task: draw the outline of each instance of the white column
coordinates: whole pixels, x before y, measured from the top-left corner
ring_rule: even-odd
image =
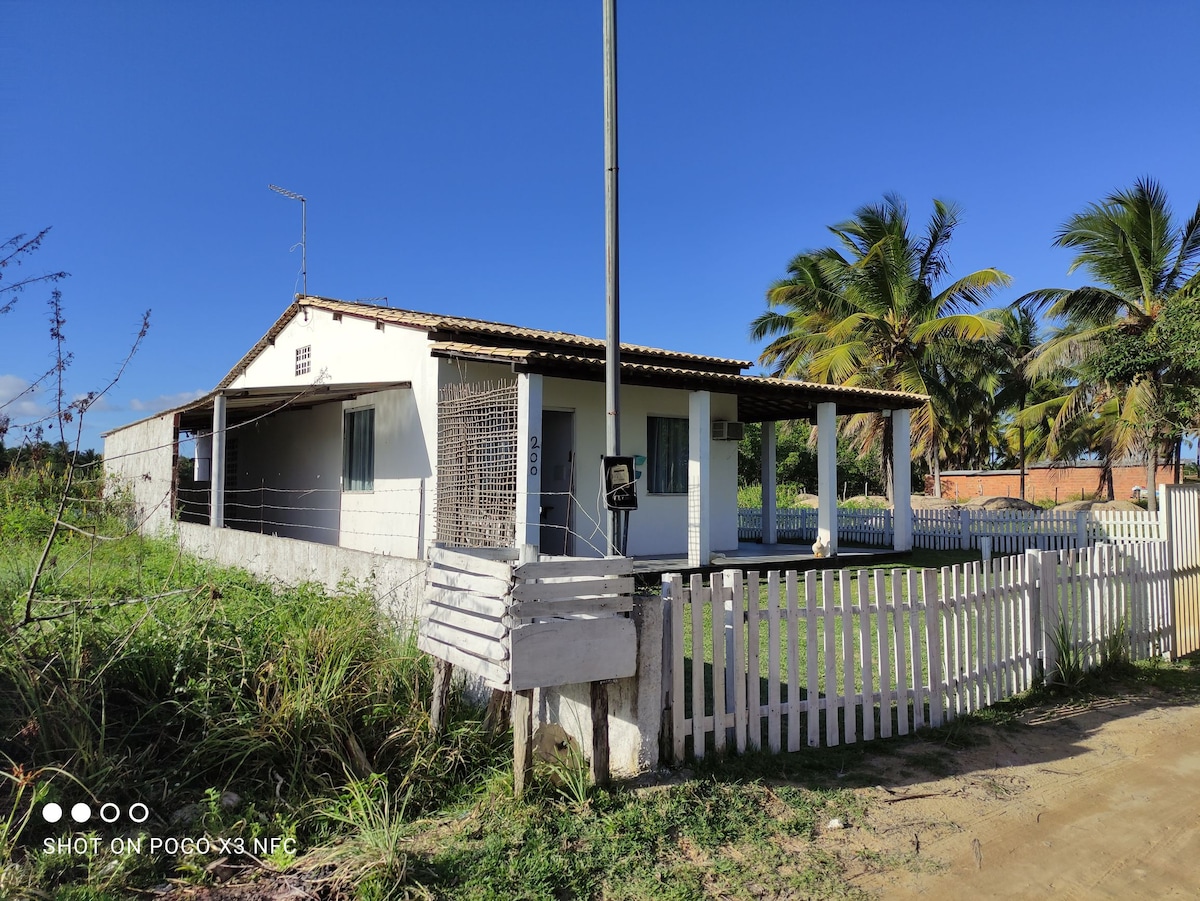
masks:
[[[836,403],[822,403],[817,405],[818,455],[818,542],[826,546],[828,555],[834,557],[837,553],[837,458]]]
[[[515,546],[531,545],[540,548],[541,475],[543,462],[542,429],[542,409],[543,387],[541,374],[519,373],[518,381],[518,454]]]
[[[711,476],[711,394],[705,391],[690,393],[689,408],[689,450],[687,518],[688,550],[688,565],[693,567],[708,565],[711,560],[711,520],[709,483]]]
[[[910,411],[906,409],[898,409],[891,412],[893,432],[893,457],[892,466],[893,478],[892,493],[894,504],[894,550],[899,551],[911,551],[913,547],[912,507],[911,502],[911,438]]]
[[[776,433],[776,422],[762,422],[761,463],[762,506],[762,544],[774,544],[778,541],[776,499],[777,476]]]
[[[211,473],[210,490],[210,527],[215,528],[224,528],[225,490],[226,446],[226,397],[219,392],[214,398],[213,417]]]

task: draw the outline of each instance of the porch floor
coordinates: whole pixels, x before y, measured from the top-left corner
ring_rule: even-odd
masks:
[[[755,542],[740,542],[736,551],[714,554],[712,561],[708,566],[690,567],[686,557],[633,557],[633,567],[635,574],[646,575],[666,573],[706,573],[731,568],[754,568],[764,571],[791,569],[804,570],[836,569],[901,560],[909,555],[905,552],[897,552],[889,548],[842,547],[836,557],[817,558],[811,551],[811,544],[762,544]]]

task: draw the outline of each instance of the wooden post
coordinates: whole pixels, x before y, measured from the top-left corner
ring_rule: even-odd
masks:
[[[590,683],[591,693],[592,741],[591,774],[594,785],[601,787],[608,786],[610,779],[610,756],[608,718],[609,709],[608,686],[607,682],[598,681]]]
[[[672,613],[672,577],[665,574],[661,577],[661,598],[663,629],[662,654],[662,680],[660,698],[660,708],[663,713],[660,724],[659,747],[660,760],[672,761],[674,708],[674,703],[682,703],[682,699],[677,701],[673,696],[672,690],[674,683],[674,666],[682,667],[682,661],[675,662],[672,654],[674,623]]]
[[[483,727],[489,734],[504,732],[508,730],[511,710],[511,694],[507,691],[500,689],[493,689],[492,693],[485,711]]]
[[[532,774],[533,764],[532,723],[533,703],[533,689],[528,689],[512,693],[512,710],[514,757],[514,794],[516,798],[521,799]]]
[[[435,656],[433,666],[433,682],[430,721],[431,732],[435,735],[442,735],[445,725],[452,670],[452,664]]]

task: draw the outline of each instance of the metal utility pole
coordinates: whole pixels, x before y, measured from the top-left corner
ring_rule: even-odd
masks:
[[[605,186],[606,299],[606,454],[613,457],[620,453],[620,401],[619,270],[618,187],[617,120],[616,0],[603,0]],[[620,511],[611,510],[607,525],[608,551],[615,554],[622,545],[620,531]]]
[[[306,237],[306,197],[270,183],[269,189],[286,197],[300,201],[302,212],[302,238],[300,244],[302,252],[302,294],[307,297]]]

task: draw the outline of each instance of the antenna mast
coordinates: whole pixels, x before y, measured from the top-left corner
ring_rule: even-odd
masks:
[[[302,213],[302,236],[300,244],[302,252],[302,292],[304,296],[308,296],[307,287],[306,242],[306,197],[273,184],[269,184],[269,189],[288,198],[300,201]]]

